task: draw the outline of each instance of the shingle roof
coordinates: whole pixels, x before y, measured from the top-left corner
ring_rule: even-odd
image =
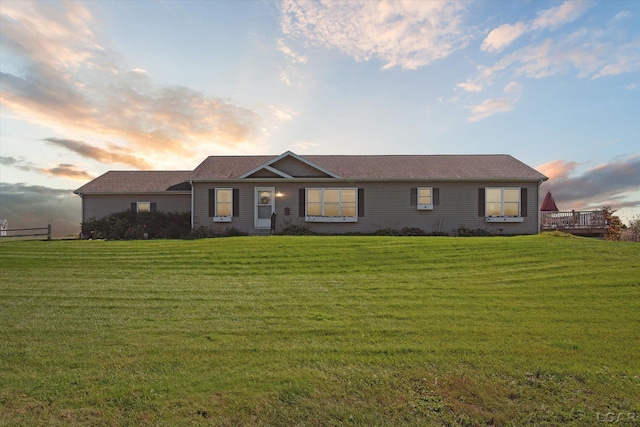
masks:
[[[538,181],[547,179],[544,175],[509,155],[306,155],[301,157],[345,179],[366,180],[510,180],[525,180]],[[237,178],[246,172],[267,163],[278,156],[210,156],[195,169],[191,179],[198,180],[220,180]]]
[[[244,173],[253,169],[273,159],[278,156],[208,156],[201,164],[197,166],[192,175],[192,179],[196,180],[201,179],[232,179],[237,178]]]
[[[188,180],[193,172],[191,171],[109,171],[74,191],[78,194],[97,193],[159,193],[167,191],[190,191],[191,186]]]
[[[460,180],[475,181],[506,180],[537,181],[548,179],[544,175],[509,155],[318,155],[298,156],[292,153],[291,155],[324,169],[343,179],[354,180]],[[79,188],[74,192],[79,194],[98,193],[156,193],[168,191],[190,191],[191,187],[189,181],[215,181],[239,179],[243,174],[270,163],[287,155],[277,156],[211,156],[206,159],[193,171],[110,171]]]

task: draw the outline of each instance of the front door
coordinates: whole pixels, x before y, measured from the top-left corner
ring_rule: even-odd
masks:
[[[271,223],[271,216],[274,211],[275,213],[275,191],[273,187],[268,188],[264,187],[259,187],[255,189],[255,220],[254,225],[256,229],[270,229]]]

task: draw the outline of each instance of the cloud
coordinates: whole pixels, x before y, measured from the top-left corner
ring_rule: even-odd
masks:
[[[519,22],[515,24],[504,24],[496,28],[489,33],[481,45],[481,50],[491,52],[499,52],[518,38],[528,30],[527,25],[522,22]]]
[[[68,164],[59,164],[58,166],[50,168],[41,169],[41,171],[57,177],[61,177],[66,178],[83,181],[93,180],[94,176],[83,170],[77,169],[74,165]]]
[[[305,63],[308,61],[308,57],[297,53],[287,46],[282,38],[277,39],[277,46],[279,51],[283,53],[291,62],[296,63]]]
[[[475,122],[491,116],[497,113],[511,111],[514,107],[514,100],[503,98],[501,99],[487,99],[478,105],[467,107],[471,110],[472,114],[468,119],[469,122]]]
[[[277,41],[277,49],[284,54],[288,62],[287,65],[280,70],[280,80],[288,86],[292,86],[291,77],[298,75],[298,65],[301,64],[307,63],[309,57],[296,53],[293,49],[286,45],[284,39],[280,38]]]
[[[468,80],[467,82],[457,84],[456,87],[463,89],[468,92],[478,92],[482,91],[483,87],[479,84],[475,82],[472,82]]]
[[[587,1],[580,1],[573,0],[569,1],[565,1],[562,5],[544,10],[538,13],[538,17],[532,21],[532,28],[537,29],[548,28],[553,30],[576,19],[592,6],[591,2]]]
[[[488,66],[479,66],[477,76],[467,80],[479,86],[490,86],[498,75],[504,75],[511,77],[523,77],[533,79],[540,79],[575,71],[578,77],[595,79],[640,70],[640,40],[636,40],[622,44],[609,39],[609,35],[603,31],[597,31],[580,30],[559,38],[549,38],[538,43],[529,45],[504,56],[492,65]]]
[[[524,34],[531,31],[547,29],[554,30],[565,24],[572,22],[585,12],[589,8],[591,7],[591,3],[586,1],[566,1],[562,5],[544,10],[538,13],[538,17],[527,22],[518,22],[514,24],[505,24],[501,25],[489,32],[481,46],[481,50],[489,52],[497,52],[501,51]]]
[[[0,157],[0,165],[9,166],[28,172],[33,172],[45,174],[53,176],[67,178],[77,180],[85,181],[95,178],[85,170],[79,170],[76,166],[69,164],[60,164],[54,167],[42,167],[26,161],[22,159],[17,159],[13,157]]]
[[[290,121],[298,114],[293,111],[283,108],[278,107],[273,105],[267,105],[266,107],[270,110],[272,117],[278,121],[283,122]]]
[[[614,18],[615,21],[622,21],[630,18],[634,15],[631,12],[627,11],[622,11],[618,13],[617,13]]]
[[[0,165],[7,166],[11,166],[24,171],[33,171],[38,169],[33,164],[22,159],[18,159],[11,157],[0,156]]]
[[[120,141],[130,150],[134,150],[140,156],[149,156],[155,153],[189,156],[199,146],[227,148],[255,141],[260,137],[262,117],[254,110],[240,106],[227,99],[209,96],[195,90],[180,86],[164,86],[155,84],[144,69],[127,67],[117,53],[107,48],[92,29],[96,22],[90,11],[81,4],[72,2],[56,3],[24,1],[20,2],[5,2],[0,10],[0,44],[12,58],[18,71],[3,71],[0,75],[0,104],[21,118],[56,130],[94,135],[101,139],[107,138]],[[101,157],[106,162],[119,157]],[[123,163],[137,163],[131,158]]]
[[[109,164],[116,163],[126,164],[141,169],[148,169],[152,166],[144,160],[130,154],[131,150],[109,143],[107,150],[98,147],[92,146],[82,141],[67,139],[56,138],[50,137],[43,140],[54,145],[65,148],[84,157],[96,160],[100,162]]]
[[[383,69],[397,67],[413,70],[438,60],[467,45],[470,37],[462,28],[461,3],[454,1],[395,2],[385,1],[311,2],[300,0],[283,0],[280,26],[283,34],[302,41],[308,45],[325,46],[329,48],[336,49],[358,61],[368,61],[375,58],[383,62]]]
[[[589,169],[579,174],[576,173],[580,165],[574,162],[566,162],[558,160],[541,165],[535,169],[548,176],[549,180],[542,185],[541,194],[545,194],[548,189],[552,192],[560,210],[566,210],[592,208],[600,208],[607,206],[617,209],[625,207],[640,207],[640,200],[629,200],[629,197],[639,197],[638,191],[640,187],[640,156],[636,155],[626,158],[619,158],[612,161]]]
[[[503,91],[506,93],[513,93],[517,94],[521,92],[523,88],[522,84],[516,81],[511,81],[505,86]]]
[[[296,152],[305,152],[309,150],[319,146],[319,144],[311,141],[299,141],[294,144],[295,149],[296,147]]]
[[[536,169],[540,172],[547,176],[551,180],[565,178],[576,170],[580,165],[575,162],[567,162],[560,160],[556,160],[540,165]]]
[[[616,75],[629,72],[634,72],[640,70],[640,39],[621,45],[616,54],[612,58],[610,63],[603,66],[592,78],[595,79],[602,77]]]
[[[467,120],[470,122],[475,122],[489,117],[498,113],[512,111],[515,105],[523,88],[522,84],[516,81],[511,81],[505,85],[503,91],[506,96],[507,97],[487,99],[480,104],[466,107],[472,113]]]
[[[52,236],[57,237],[63,237],[79,233],[80,229],[81,215],[80,199],[77,195],[73,194],[73,190],[51,188],[43,186],[27,185],[23,183],[12,184],[0,182],[0,218],[7,218],[10,229],[23,228],[46,227],[50,220],[52,224]]]
[[[551,37],[541,38],[545,31],[556,31],[562,26],[574,21],[586,12],[593,4],[587,1],[567,1],[562,4],[539,12],[536,18],[511,24],[503,24],[490,31],[481,46],[481,50],[492,53],[498,53],[528,33],[533,33],[521,48],[500,57],[494,64],[478,66],[476,75],[467,79],[466,83],[456,85],[462,88],[486,88],[492,85],[499,77],[541,79],[573,72],[580,78],[589,78],[596,79],[640,70],[640,38],[625,42],[621,42],[622,33],[615,26],[617,21],[628,16],[625,12],[611,21],[606,29],[582,28]]]

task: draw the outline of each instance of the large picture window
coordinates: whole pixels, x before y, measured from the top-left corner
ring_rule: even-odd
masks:
[[[522,215],[521,208],[521,187],[493,187],[485,189],[485,215],[488,222],[497,221],[516,221],[521,220]]]
[[[306,193],[305,220],[311,222],[357,222],[358,214],[358,192],[357,188],[307,188]]]

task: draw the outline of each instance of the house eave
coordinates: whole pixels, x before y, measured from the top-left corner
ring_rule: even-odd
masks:
[[[115,191],[111,192],[95,191],[86,191],[80,192],[76,190],[72,193],[82,196],[89,195],[190,195],[193,193],[189,190],[190,191]]]
[[[542,181],[541,178],[460,178],[435,177],[429,178],[424,177],[387,178],[317,178],[309,177],[311,178],[245,178],[241,179],[237,178],[231,179],[195,179],[190,182],[195,183],[245,183],[249,182],[262,183],[321,182],[345,183],[354,182],[370,182],[374,183],[385,182],[473,182],[477,183],[486,182],[527,182],[538,183]]]

